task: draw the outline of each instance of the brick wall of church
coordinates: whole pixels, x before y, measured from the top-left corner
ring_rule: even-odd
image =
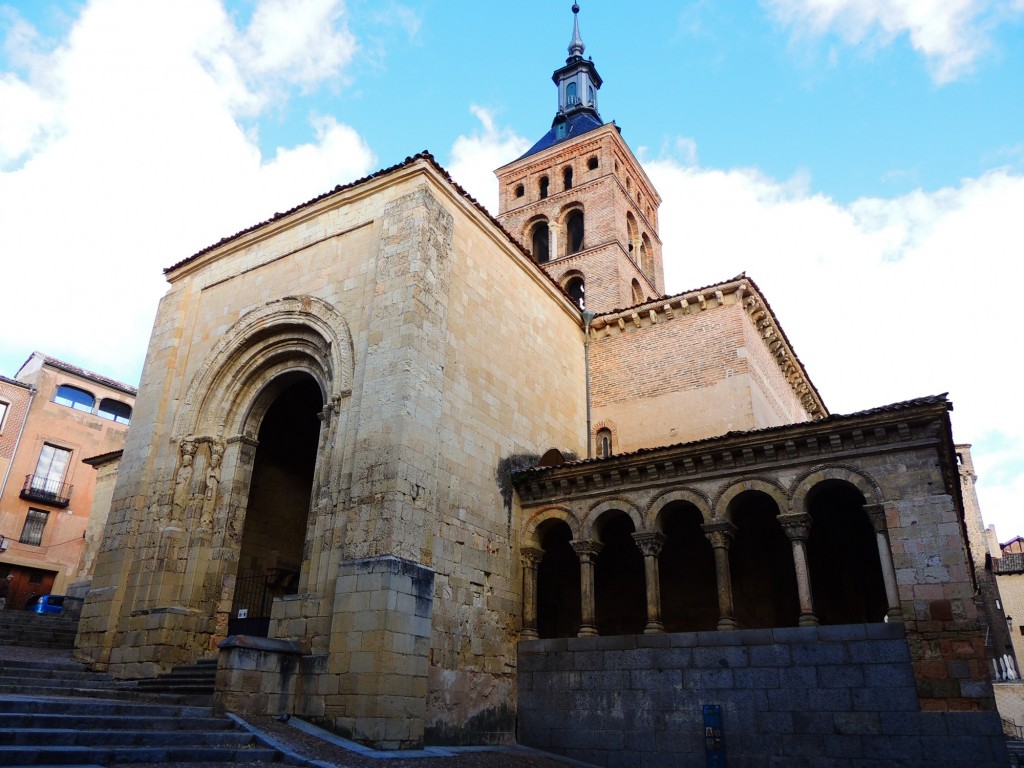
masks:
[[[726,293],[721,300],[711,297],[702,310],[699,304],[690,304],[685,312],[676,305],[669,314],[661,305],[599,319],[595,327],[590,351],[593,421],[614,423],[619,434],[615,452],[627,452],[643,447],[690,441],[723,434],[729,431],[755,429],[806,420],[806,411],[735,295]]]

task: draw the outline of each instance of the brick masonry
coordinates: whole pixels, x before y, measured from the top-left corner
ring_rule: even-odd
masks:
[[[702,704],[722,705],[727,764],[747,768],[881,768],[929,766],[1002,768],[1010,763],[996,712],[924,712],[920,709],[909,647],[901,623],[874,624],[527,641],[519,643],[519,742],[607,768],[696,768],[705,766]]]

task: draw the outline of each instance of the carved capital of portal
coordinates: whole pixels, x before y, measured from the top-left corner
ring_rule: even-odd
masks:
[[[723,549],[728,549],[732,539],[735,535],[736,531],[736,527],[731,522],[725,521],[703,524],[701,527],[713,547]]]
[[[574,540],[569,543],[582,562],[593,562],[603,549],[604,543],[594,540]]]
[[[537,547],[521,547],[520,553],[522,564],[525,568],[536,569],[541,562],[544,554],[544,550]]]
[[[809,514],[800,513],[796,514],[780,515],[778,520],[788,538],[792,541],[806,541],[810,533],[812,523],[812,519]]]
[[[660,552],[666,539],[665,535],[657,531],[650,531],[646,532],[638,532],[631,534],[637,546],[645,557],[656,557]]]

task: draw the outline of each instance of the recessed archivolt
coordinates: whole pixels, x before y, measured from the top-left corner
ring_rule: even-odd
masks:
[[[748,491],[754,491],[764,493],[773,499],[778,507],[779,514],[787,514],[789,510],[789,498],[785,488],[770,478],[745,478],[727,486],[718,493],[713,505],[715,521],[731,521],[729,514],[729,506],[734,499],[741,494]]]
[[[540,510],[530,517],[525,523],[521,540],[523,547],[535,547],[540,548],[541,542],[537,534],[539,529],[546,523],[553,520],[564,522],[569,526],[573,541],[579,538],[581,527],[579,519],[574,512],[567,508],[561,507],[553,507]]]
[[[599,540],[601,529],[608,518],[608,513],[619,511],[627,514],[633,522],[635,531],[639,532],[643,530],[643,516],[639,509],[630,501],[620,498],[615,498],[600,502],[589,510],[582,525],[581,536],[585,539]]]
[[[192,434],[227,435],[240,434],[257,398],[275,378],[291,372],[305,372],[317,380],[326,399],[348,394],[351,390],[353,359],[351,336],[346,322],[329,303],[311,295],[279,299],[246,313],[225,333],[194,377],[176,418],[174,435],[179,438]]]
[[[712,503],[706,495],[696,490],[681,488],[667,491],[655,497],[648,506],[644,514],[645,522],[645,530],[661,530],[662,525],[661,514],[665,507],[674,502],[683,502],[691,504],[700,512],[703,522],[708,523],[712,518]]]
[[[794,512],[806,512],[806,501],[808,493],[817,485],[826,481],[841,481],[852,485],[858,489],[863,496],[867,504],[878,504],[884,502],[884,495],[878,485],[867,475],[856,468],[845,465],[819,465],[809,470],[799,477],[794,485],[791,496],[792,500],[792,507]]]

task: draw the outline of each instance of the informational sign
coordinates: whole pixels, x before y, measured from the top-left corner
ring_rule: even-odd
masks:
[[[703,717],[707,768],[725,768],[726,762],[721,705],[703,705]]]
[[[240,608],[237,612],[237,619],[243,619],[247,618],[248,612],[247,608]]]

